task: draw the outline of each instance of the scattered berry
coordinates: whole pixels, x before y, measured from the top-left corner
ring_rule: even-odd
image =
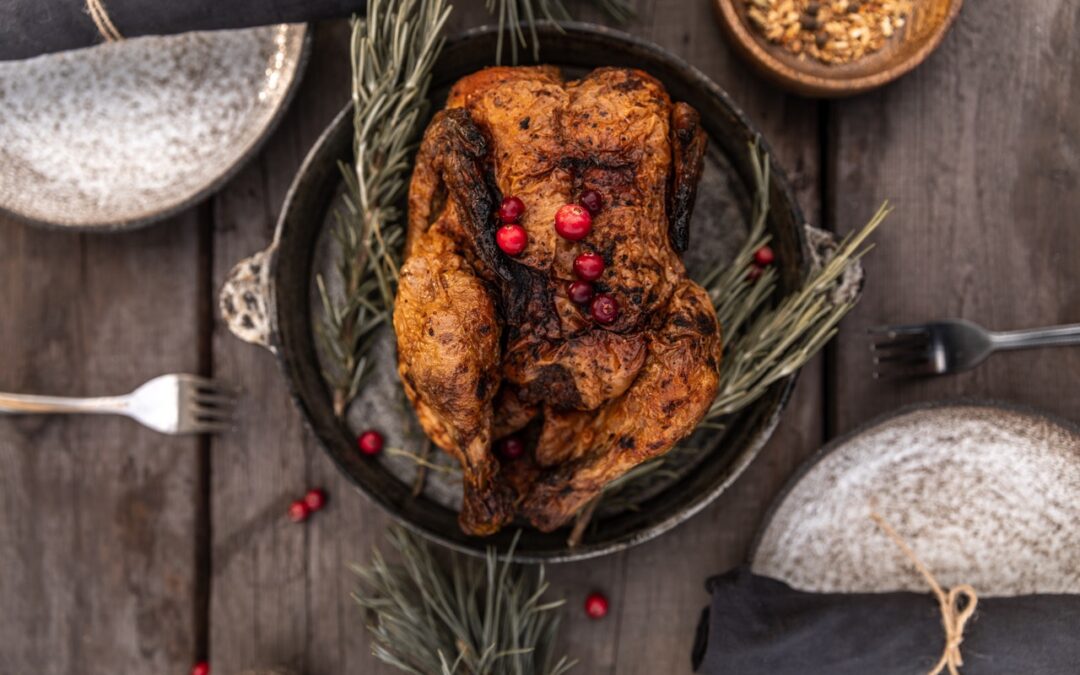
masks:
[[[597,215],[603,208],[603,198],[601,194],[594,190],[585,190],[579,198],[579,204],[586,208],[593,216]]]
[[[754,262],[756,265],[764,267],[772,264],[776,258],[772,248],[766,245],[758,249],[754,254]]]
[[[568,284],[567,291],[568,297],[575,303],[585,305],[593,298],[594,293],[594,289],[591,283],[584,281],[575,281]]]
[[[325,505],[327,497],[325,491],[319,488],[315,488],[308,490],[303,499],[310,512],[316,512],[321,510]]]
[[[751,266],[748,271],[745,279],[749,282],[755,282],[762,276],[763,272],[763,268],[758,266]]]
[[[208,662],[204,661],[200,661],[193,666],[191,670],[191,675],[209,675],[210,669]]]
[[[585,611],[588,616],[593,619],[599,619],[604,617],[608,613],[609,607],[609,603],[606,597],[600,593],[592,593],[586,598],[585,605]]]
[[[361,452],[366,455],[376,455],[382,450],[384,443],[383,436],[377,431],[373,430],[369,430],[362,433],[358,439],[358,445]]]
[[[500,445],[499,451],[503,458],[510,460],[514,460],[524,454],[525,450],[524,444],[520,439],[515,436],[511,436],[504,439]]]
[[[592,219],[589,211],[577,204],[566,204],[558,209],[555,218],[555,229],[560,236],[572,241],[577,241],[588,235],[591,229]]]
[[[311,510],[307,503],[302,499],[298,499],[291,503],[288,510],[288,515],[291,521],[298,523],[305,521],[311,513]]]
[[[508,224],[517,222],[523,214],[525,209],[525,204],[517,197],[511,196],[503,199],[499,207],[498,216],[501,222]]]
[[[598,294],[593,299],[590,306],[590,312],[594,320],[602,324],[608,324],[612,323],[617,319],[619,308],[618,303],[614,297],[608,294]]]
[[[497,243],[501,250],[512,256],[517,256],[524,250],[528,242],[528,235],[525,229],[521,225],[513,224],[508,224],[499,228],[496,233],[496,237]]]
[[[588,252],[580,254],[576,257],[573,263],[574,274],[580,279],[587,281],[593,281],[599,278],[602,274],[605,268],[605,264],[603,259],[599,254],[592,252]]]

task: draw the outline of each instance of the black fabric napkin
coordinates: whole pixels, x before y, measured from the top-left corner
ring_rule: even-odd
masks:
[[[705,585],[712,595],[711,605],[703,611],[692,658],[695,671],[707,675],[813,675],[911,675],[928,672],[939,660],[945,642],[938,603],[931,593],[826,594],[797,591],[782,582],[740,569],[710,579]],[[967,624],[961,649],[964,675],[1074,675],[1080,672],[1080,595],[1033,595],[979,599],[974,617]]]
[[[363,13],[368,0],[102,0],[108,15],[119,32],[126,38],[148,35],[174,34],[198,30],[230,29],[282,23],[303,22],[348,15],[355,12]],[[24,59],[42,54],[91,46],[104,41],[86,10],[85,0],[0,0],[0,60]]]

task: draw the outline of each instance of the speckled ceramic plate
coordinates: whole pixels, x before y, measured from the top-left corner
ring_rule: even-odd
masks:
[[[828,445],[800,471],[774,505],[759,536],[751,561],[754,572],[777,578],[803,590],[825,592],[875,592],[897,590],[926,591],[926,584],[899,550],[868,518],[872,508],[888,520],[945,587],[967,582],[986,595],[1012,595],[1036,593],[1080,593],[1080,431],[1068,423],[1023,409],[989,404],[940,404],[903,410]]]
[[[276,122],[289,99],[305,61],[307,27],[302,24],[137,39],[22,61],[0,63],[0,210],[34,223],[85,229],[120,229],[145,224],[168,216],[200,200],[222,184],[251,155]]]

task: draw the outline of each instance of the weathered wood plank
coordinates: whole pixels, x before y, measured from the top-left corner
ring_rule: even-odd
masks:
[[[1075,276],[1080,234],[1074,215],[1080,207],[1080,65],[1080,12],[1075,2],[1048,0],[1018,6],[1005,0],[987,0],[966,6],[940,49],[917,72],[878,92],[835,106],[833,208],[837,228],[845,232],[861,225],[883,198],[892,198],[897,208],[877,237],[878,246],[869,258],[866,297],[845,325],[839,340],[835,393],[838,432],[906,403],[944,398],[979,397],[1026,403],[1074,418],[1080,417],[1080,390],[1075,385],[1075,373],[1080,372],[1080,348],[1063,348],[999,355],[971,373],[923,381],[873,382],[866,330],[878,324],[916,322],[954,316],[973,320],[993,329],[1011,329],[1080,321],[1080,295]]]
[[[0,417],[0,569],[0,674],[186,673],[197,653],[196,540],[199,441],[189,437],[165,437],[121,418]],[[126,234],[84,235],[35,229],[0,218],[0,391],[73,395],[102,395],[126,392],[153,376],[175,371],[198,372],[200,365],[199,218],[193,211],[156,227]]]
[[[219,322],[214,329],[213,353],[218,375],[241,385],[248,393],[241,405],[242,427],[235,433],[213,441],[211,495],[213,529],[210,629],[209,639],[212,667],[217,672],[233,673],[243,668],[285,665],[306,673],[392,673],[371,655],[361,615],[349,596],[353,581],[350,563],[369,560],[372,544],[379,542],[390,519],[376,506],[351,488],[321,451],[289,398],[283,377],[270,353],[238,341]],[[342,21],[318,24],[311,61],[295,103],[259,158],[214,199],[214,288],[218,289],[234,262],[268,246],[286,191],[307,150],[348,98],[348,25]],[[286,520],[287,504],[315,485],[326,489],[330,496],[328,507],[301,527]]]

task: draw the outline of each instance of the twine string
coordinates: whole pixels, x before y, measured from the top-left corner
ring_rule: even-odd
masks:
[[[86,0],[86,11],[90,16],[98,30],[106,42],[117,42],[123,40],[123,36],[116,27],[109,16],[105,8],[103,0]]]
[[[929,585],[938,601],[946,640],[942,655],[928,675],[937,675],[947,669],[950,675],[959,675],[959,667],[963,665],[963,661],[960,646],[962,642],[965,625],[974,614],[978,600],[976,590],[969,584],[960,584],[945,592],[927,567],[923,564],[903,538],[877,512],[872,512],[870,516],[875,523],[902,551]],[[961,598],[967,600],[961,609]]]

